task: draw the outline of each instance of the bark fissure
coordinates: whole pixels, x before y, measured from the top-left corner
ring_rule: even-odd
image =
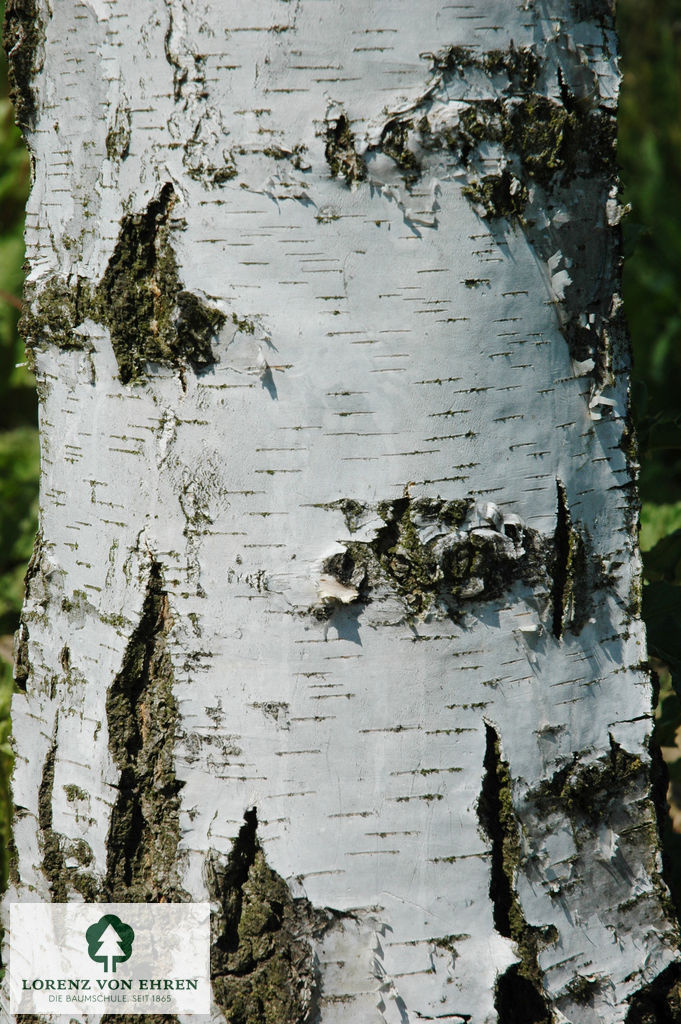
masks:
[[[209,892],[218,905],[217,931],[211,949],[211,975],[214,997],[230,1024],[280,1024],[285,1021],[305,1024],[313,1019],[316,1009],[319,986],[312,939],[320,937],[334,917],[330,911],[316,910],[306,899],[294,899],[285,881],[269,867],[257,835],[258,822],[256,808],[245,811],[244,821],[224,867],[220,867],[213,858],[207,862]]]
[[[537,960],[539,949],[555,939],[554,929],[544,929],[529,925],[524,916],[515,888],[515,876],[521,856],[520,829],[512,801],[511,780],[508,765],[501,757],[499,735],[491,725],[485,724],[486,743],[483,781],[477,809],[480,823],[491,844],[490,879],[489,893],[492,904],[495,930],[515,942],[520,958],[520,963],[511,965],[497,981],[495,1002],[499,1024],[551,1024],[552,1018],[543,989],[542,973]]]
[[[556,480],[557,496],[556,525],[554,536],[554,557],[552,563],[552,576],[553,634],[559,641],[567,630],[577,635],[589,619],[594,607],[594,594],[608,579],[599,558],[591,551],[584,531],[574,526],[568,503],[566,488],[562,481]]]
[[[180,791],[182,784],[175,776],[174,749],[178,713],[173,691],[173,672],[167,641],[170,619],[167,594],[164,590],[160,565],[155,561],[151,567],[141,619],[128,644],[122,667],[107,694],[106,709],[110,751],[120,772],[117,797],[112,809],[107,842],[107,869],[103,893],[108,900],[146,902],[160,899],[182,901],[184,894],[179,884],[178,848]]]

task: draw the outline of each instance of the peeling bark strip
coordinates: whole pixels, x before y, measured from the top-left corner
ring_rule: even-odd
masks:
[[[213,362],[212,340],[225,319],[223,314],[180,286],[176,260],[169,239],[169,217],[176,198],[172,186],[166,183],[161,190],[159,198],[151,201],[144,212],[124,217],[116,246],[101,280],[94,289],[78,276],[73,284],[59,278],[51,278],[29,301],[29,308],[22,317],[21,326],[27,341],[34,348],[50,342],[66,349],[83,347],[85,343],[77,330],[87,318],[108,327],[121,381],[125,384],[142,380],[150,362],[171,365],[182,371],[188,364],[196,373]]]
[[[245,813],[245,820],[223,869],[210,860],[207,866],[211,895],[221,909],[211,953],[211,974],[215,998],[230,1024],[277,1024],[281,1022],[304,1024],[316,1018],[318,983],[312,940],[320,937],[332,918],[328,912],[314,910],[307,900],[293,899],[285,882],[267,864],[257,836],[257,812],[253,808]]]
[[[107,694],[106,709],[110,749],[120,773],[117,798],[112,810],[107,845],[108,852],[104,896],[106,900],[116,902],[147,902],[157,900],[182,900],[185,896],[178,883],[179,795],[182,785],[175,777],[174,752],[178,713],[173,691],[173,672],[167,645],[169,622],[168,598],[163,587],[160,564],[154,562],[151,566],[141,620],[128,645],[122,668]]]
[[[612,146],[619,74],[610,3],[569,0],[332,3],[38,0],[44,41],[22,51],[32,75],[34,181],[26,221],[28,285],[24,330],[29,336],[41,399],[41,546],[25,602],[14,707],[17,868],[7,900],[75,898],[93,874],[96,898],[213,900],[214,1017],[229,1024],[402,1024],[445,1019],[493,1024],[564,1019],[573,1024],[643,1024],[677,955],[678,937],[658,869],[656,819],[649,796],[650,699],[640,618],[633,454],[627,427],[629,356],[619,297],[618,204]]]

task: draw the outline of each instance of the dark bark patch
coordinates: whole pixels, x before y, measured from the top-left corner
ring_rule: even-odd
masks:
[[[38,793],[38,822],[40,833],[42,852],[42,870],[49,881],[51,898],[55,902],[66,902],[67,896],[65,860],[61,847],[60,836],[52,828],[53,814],[52,809],[58,721],[54,736],[44,761]]]
[[[435,606],[458,622],[474,604],[498,599],[517,582],[547,587],[549,578],[547,564],[553,557],[547,539],[525,525],[508,524],[479,528],[465,525],[473,504],[470,499],[447,502],[440,499],[418,499],[402,498],[372,507],[385,523],[370,542],[350,540],[344,544],[345,552],[333,556],[324,563],[323,569],[345,587],[354,586],[357,590],[357,604],[368,604],[373,598],[372,593],[377,586],[387,584],[404,602],[408,616],[422,616]],[[362,515],[368,508],[348,498],[332,505],[342,510],[351,533],[357,529]]]
[[[32,129],[35,125],[36,111],[36,95],[33,80],[35,75],[40,69],[40,52],[44,43],[45,27],[37,0],[7,0],[2,31],[4,49],[8,62],[9,93],[15,109],[16,123],[23,129]]]
[[[647,793],[648,783],[646,767],[638,756],[626,751],[610,736],[610,750],[595,762],[581,765],[576,753],[571,763],[555,772],[551,778],[544,781],[530,794],[530,798],[543,815],[559,810],[575,822],[592,824],[608,820],[608,811],[620,801],[623,793],[639,783],[642,795]]]
[[[284,880],[269,867],[258,839],[256,809],[251,809],[244,815],[244,822],[224,868],[211,859],[207,864],[209,892],[220,908],[211,951],[211,973],[214,997],[230,1024],[305,1024],[314,1018],[318,984],[311,938],[321,935],[334,918],[331,912],[315,910],[307,900],[293,898]]]
[[[110,751],[120,772],[117,798],[112,809],[107,844],[107,870],[104,888],[105,899],[122,902],[181,901],[186,897],[179,885],[177,855],[179,836],[179,794],[182,784],[175,778],[174,747],[178,713],[173,691],[173,672],[168,649],[169,608],[159,564],[152,563],[141,619],[128,644],[122,667],[107,694],[106,707]]]
[[[366,178],[366,166],[362,157],[356,150],[354,135],[351,130],[349,121],[345,114],[340,114],[337,118],[327,121],[326,134],[325,156],[333,177],[343,177],[348,187]]]
[[[224,321],[224,315],[181,287],[176,260],[169,239],[169,217],[176,198],[171,184],[166,184],[162,189],[159,198],[151,201],[144,213],[128,215],[123,220],[117,243],[102,280],[97,287],[95,317],[108,327],[122,383],[137,379],[143,374],[148,361],[181,367],[187,363],[196,371],[214,362],[211,340]]]
[[[29,631],[23,612],[19,627],[14,636],[14,657],[13,676],[18,687],[25,692],[31,668],[28,649]],[[30,598],[34,580],[42,575],[42,562],[44,542],[40,529],[36,535],[31,556],[24,579],[24,589],[26,598]]]
[[[555,559],[554,563],[552,596],[553,602],[553,635],[558,639],[562,638],[565,606],[565,591],[568,580],[568,569],[570,561],[570,518],[565,489],[561,481],[557,481],[557,509],[556,528],[554,536],[555,544]]]
[[[175,366],[181,374],[188,365],[196,372],[214,363],[212,341],[225,320],[224,314],[181,286],[177,263],[170,241],[170,216],[175,200],[174,188],[168,183],[143,212],[124,216],[117,242],[102,279],[96,286],[77,278],[72,283],[56,277],[49,280],[33,295],[28,295],[19,328],[29,347],[50,343],[64,349],[84,348],[84,340],[75,330],[88,318],[107,327],[118,366],[120,379],[124,384],[140,382],[148,371],[148,363]]]

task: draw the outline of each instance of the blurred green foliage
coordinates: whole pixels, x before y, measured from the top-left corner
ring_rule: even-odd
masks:
[[[617,13],[624,76],[619,107],[619,153],[624,201],[631,205],[631,214],[623,221],[624,251],[623,296],[631,333],[634,359],[632,405],[638,436],[641,467],[640,484],[642,506],[640,539],[644,565],[643,616],[647,627],[649,651],[660,682],[655,739],[661,747],[674,747],[681,718],[681,410],[679,395],[681,380],[681,0],[619,0]],[[677,907],[681,911],[681,836],[673,831],[669,819],[664,824],[663,845],[666,877]],[[668,766],[675,801],[678,805],[681,792],[681,759]]]
[[[622,290],[633,344],[636,383],[634,397],[639,441],[642,450],[641,487],[643,501],[655,506],[681,504],[681,407],[678,402],[681,379],[681,0],[619,0],[617,8],[624,79],[620,96],[618,157],[620,162],[624,201],[630,203],[633,210],[623,223],[625,261]],[[653,509],[647,515],[649,523],[656,517]]]

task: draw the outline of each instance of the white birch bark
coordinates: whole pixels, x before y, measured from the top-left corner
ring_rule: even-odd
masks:
[[[41,523],[18,646],[19,693],[13,703],[17,856],[7,899],[211,899],[215,910],[214,1020],[384,1024],[424,1021],[634,1023],[673,982],[677,937],[661,881],[648,751],[651,697],[637,597],[636,508],[627,419],[627,352],[617,297],[617,208],[611,135],[619,80],[609,5],[547,0],[372,2],[169,0],[27,0],[10,4],[9,46],[35,174],[27,218],[27,323],[39,388],[42,449]]]

